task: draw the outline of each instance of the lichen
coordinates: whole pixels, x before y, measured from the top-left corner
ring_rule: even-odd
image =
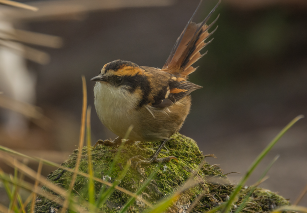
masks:
[[[143,198],[154,204],[175,191],[187,181],[191,174],[205,158],[199,149],[195,141],[178,133],[172,136],[160,153],[159,157],[175,156],[177,160],[171,160],[160,167],[154,178],[141,194]],[[192,212],[203,212],[221,204],[228,199],[234,187],[227,179],[225,175],[218,166],[205,163],[197,174],[197,178],[202,180],[201,183],[183,192],[180,198],[168,211],[171,212],[177,212],[186,210],[201,193],[202,197],[194,208]],[[92,149],[92,160],[94,176],[110,182],[113,182],[123,169],[128,161],[133,157],[139,155],[143,157],[148,158],[152,155],[160,144],[160,142],[139,142],[131,145],[125,144],[120,153],[119,158],[111,174],[109,174],[110,167],[120,147],[114,147],[99,145],[94,149]],[[279,206],[285,205],[289,205],[289,202],[280,196],[265,189],[257,188],[249,199],[246,206],[242,212],[268,212]],[[130,167],[127,173],[120,183],[119,186],[133,192],[135,192],[157,167],[157,163],[138,167]],[[117,212],[126,203],[130,196],[122,192],[115,190],[105,204],[101,207],[104,212]],[[57,185],[62,187],[68,189],[72,177],[72,173],[61,169],[57,169],[48,175],[48,179]],[[83,200],[88,201],[88,179],[77,174],[77,178],[73,190],[73,194]],[[62,208],[53,202],[43,197],[38,197],[35,208],[35,212],[51,212]],[[88,164],[87,147],[82,148],[82,156],[79,170],[88,174]],[[75,150],[61,166],[70,168],[74,168],[79,150]],[[147,207],[144,203],[137,201],[129,208],[129,212],[141,212]],[[239,206],[246,194],[249,193],[249,188],[242,189],[238,200],[233,207]],[[95,182],[96,199],[102,186],[101,183]]]

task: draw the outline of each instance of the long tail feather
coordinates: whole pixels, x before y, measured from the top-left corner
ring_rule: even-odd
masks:
[[[220,4],[221,0],[219,0],[215,7],[211,10],[207,17],[199,24],[192,22],[192,20],[200,5],[202,1],[201,1],[196,10],[193,14],[191,18],[181,34],[177,40],[171,52],[171,53],[162,69],[164,71],[177,75],[181,77],[188,78],[186,77],[197,69],[191,66],[203,56],[200,52],[204,47],[212,41],[206,42],[204,41],[207,39],[216,31],[217,27],[209,33],[208,31],[216,22],[219,16],[212,22],[208,26],[206,23],[216,9],[219,4]]]

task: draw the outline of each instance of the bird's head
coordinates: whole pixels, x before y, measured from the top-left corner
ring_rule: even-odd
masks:
[[[140,67],[136,64],[129,61],[117,60],[115,60],[104,65],[100,73],[96,76],[90,80],[100,82],[104,84],[108,84],[110,86],[119,88],[119,87],[127,90],[134,93],[137,88],[142,88],[143,90],[144,84],[150,85],[148,83],[148,75],[144,69]]]

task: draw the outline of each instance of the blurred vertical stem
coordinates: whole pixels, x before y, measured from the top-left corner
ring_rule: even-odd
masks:
[[[2,182],[9,198],[11,201],[13,197],[13,195],[11,191],[10,186],[8,181],[2,179]],[[1,170],[1,169],[0,167],[0,175],[6,174]],[[18,208],[14,208],[16,210],[14,211],[18,213]],[[10,179],[12,179],[11,176]],[[11,211],[10,208],[9,210]]]
[[[38,180],[41,174],[42,166],[43,165],[41,160],[40,162],[39,160],[39,164],[37,173],[37,177],[35,181],[34,190],[36,190],[38,186],[39,181]],[[34,191],[31,205],[31,211],[29,212],[34,213],[35,205],[36,198],[36,194]]]
[[[93,178],[93,168],[92,164],[91,147],[91,127],[90,123],[91,109],[92,108],[88,107],[87,112],[87,146],[88,160],[88,164],[89,180],[88,192],[89,194],[89,203],[92,204],[91,207],[95,207],[93,205],[95,204],[95,190]],[[91,212],[94,212],[94,208],[91,209]]]
[[[10,202],[9,209],[12,210],[15,208],[15,213],[16,211],[16,201],[18,190],[18,186],[15,186],[14,184],[12,191],[12,198],[10,198]],[[17,168],[14,168],[14,180],[17,180],[18,178],[18,172]],[[15,159],[14,159],[15,161],[17,160]]]
[[[72,190],[76,180],[77,173],[79,169],[80,162],[82,153],[82,148],[84,143],[85,127],[86,112],[87,104],[87,98],[86,81],[84,76],[82,76],[82,80],[83,96],[82,116],[81,119],[80,134],[78,152],[78,156],[76,162],[74,171],[72,179],[67,193],[67,197],[65,199],[61,213],[65,213],[67,208],[69,204],[70,203]]]

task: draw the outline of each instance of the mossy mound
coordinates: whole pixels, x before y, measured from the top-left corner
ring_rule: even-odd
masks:
[[[182,185],[190,177],[191,173],[205,158],[199,149],[195,141],[180,134],[175,134],[160,153],[159,157],[175,156],[179,161],[173,160],[161,166],[154,178],[142,193],[142,197],[153,204],[172,193]],[[201,183],[185,191],[173,207],[169,209],[169,212],[184,212],[193,202],[201,193],[203,196],[194,208],[192,212],[202,212],[212,208],[227,200],[234,187],[229,181],[218,166],[205,163],[198,173],[197,178],[203,180]],[[96,149],[92,149],[92,160],[94,173],[95,177],[107,180],[112,183],[123,169],[129,159],[138,155],[148,158],[152,155],[160,144],[160,142],[141,142],[130,145],[126,144],[122,149],[113,171],[110,175],[107,174],[119,148],[99,145]],[[284,205],[289,205],[289,202],[280,196],[267,190],[258,188],[253,193],[242,212],[269,212],[276,207]],[[157,167],[157,164],[150,165],[143,165],[137,168],[131,167],[119,185],[119,186],[135,193],[137,190]],[[117,212],[126,203],[130,196],[117,190],[116,189],[106,203],[101,207],[104,212]],[[69,186],[72,175],[72,172],[65,172],[61,169],[57,169],[48,176],[48,179],[57,185],[67,189]],[[87,178],[78,175],[76,181],[73,192],[77,196],[88,201]],[[61,207],[43,197],[38,197],[35,208],[36,212],[48,212],[55,211]],[[88,173],[88,162],[87,149],[85,146],[82,151],[82,157],[80,165],[80,171]],[[76,149],[62,165],[69,168],[74,168],[78,152]],[[129,212],[142,212],[146,207],[144,203],[137,201],[129,208]],[[249,188],[244,188],[241,192],[240,196],[237,202],[233,207],[234,209],[240,205],[245,195],[249,193]],[[103,184],[95,182],[95,189],[97,195]]]

